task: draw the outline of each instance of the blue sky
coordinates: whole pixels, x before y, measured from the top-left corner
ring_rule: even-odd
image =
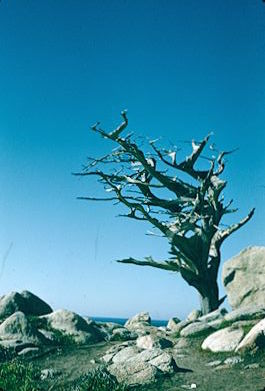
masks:
[[[141,258],[151,254],[157,259],[165,257],[168,246],[162,239],[146,236],[147,225],[115,217],[120,209],[109,204],[89,203],[76,200],[76,196],[100,193],[95,181],[79,180],[70,173],[79,170],[87,155],[98,156],[110,150],[108,143],[90,132],[88,127],[99,119],[109,131],[120,122],[120,110],[128,108],[129,128],[142,135],[176,142],[204,137],[211,130],[215,131],[213,141],[222,149],[240,148],[229,157],[225,177],[229,182],[225,195],[233,198],[240,209],[231,222],[240,219],[255,205],[257,209],[254,219],[228,240],[223,247],[223,260],[227,259],[249,245],[264,245],[265,211],[265,156],[264,108],[265,104],[265,4],[260,0],[230,1],[116,0],[107,1],[55,0],[36,1],[30,0],[2,0],[0,4],[0,104],[1,191],[0,264],[0,295],[15,290],[29,289],[39,295],[56,308],[68,308],[87,315],[127,317],[141,310],[149,310],[153,318],[183,317],[198,304],[197,293],[176,275],[161,271],[116,264],[115,259],[131,256]],[[6,260],[5,255],[12,242],[12,247]]]

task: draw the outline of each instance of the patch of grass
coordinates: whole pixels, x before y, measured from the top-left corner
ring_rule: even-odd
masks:
[[[39,329],[44,328],[42,329],[47,329],[48,325],[47,319],[36,316],[30,315],[29,314],[28,319],[30,323],[34,328]]]
[[[37,391],[41,390],[37,387],[37,383],[39,379],[39,373],[36,373],[36,369],[33,369],[32,364],[25,363],[17,359],[11,360],[0,365],[0,388],[5,391]]]
[[[5,362],[5,361],[13,359],[15,356],[15,351],[13,349],[7,348],[4,347],[0,345],[0,362]]]
[[[253,327],[253,325],[244,325],[242,326],[241,326],[244,332],[245,337]]]
[[[55,345],[64,346],[71,346],[77,343],[74,340],[73,336],[64,334],[64,333],[59,330],[51,329],[50,331],[54,332],[53,333],[54,338],[53,341]]]
[[[82,376],[78,379],[72,387],[71,391],[126,391],[127,389],[126,385],[121,385],[117,382],[116,378],[111,375],[104,367],[100,367]]]

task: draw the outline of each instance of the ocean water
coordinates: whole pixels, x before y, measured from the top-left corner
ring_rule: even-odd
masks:
[[[92,319],[99,322],[112,322],[117,323],[121,325],[124,325],[128,319],[124,318],[120,318],[102,317],[91,317],[91,319]],[[158,327],[162,326],[166,326],[168,322],[167,320],[152,320],[151,323],[154,326]]]

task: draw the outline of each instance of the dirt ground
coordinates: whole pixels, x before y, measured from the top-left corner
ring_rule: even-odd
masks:
[[[201,339],[192,339],[192,345],[185,349],[184,355],[175,357],[177,364],[180,369],[175,375],[155,385],[142,388],[141,390],[152,391],[156,390],[163,391],[182,391],[186,389],[195,389],[199,391],[265,391],[265,353],[253,356],[245,357],[243,362],[230,366],[221,365],[216,367],[208,367],[207,363],[218,360],[224,361],[228,357],[232,357],[236,355],[232,353],[222,354],[213,354],[204,352],[200,350]],[[68,389],[68,385],[74,380],[86,373],[95,366],[99,359],[110,346],[110,343],[101,343],[95,345],[65,348],[48,355],[34,359],[33,363],[42,369],[52,368],[59,371],[62,374],[46,382],[47,390]],[[260,367],[256,368],[250,367],[248,370],[246,367],[254,363],[258,363]],[[192,383],[194,388],[191,388]]]

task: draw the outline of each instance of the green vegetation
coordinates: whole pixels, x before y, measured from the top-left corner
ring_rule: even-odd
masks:
[[[6,348],[0,345],[0,362],[4,362],[5,361],[10,360],[15,357],[15,352],[11,349],[10,348]]]
[[[33,368],[32,364],[25,363],[17,359],[11,360],[0,365],[0,388],[5,391],[38,391],[37,384],[39,377],[39,372],[34,369]]]
[[[110,374],[107,371],[104,367],[100,367],[93,371],[92,371],[81,377],[76,381],[72,389],[74,391],[126,391],[126,387],[124,385],[120,385],[115,378]]]

